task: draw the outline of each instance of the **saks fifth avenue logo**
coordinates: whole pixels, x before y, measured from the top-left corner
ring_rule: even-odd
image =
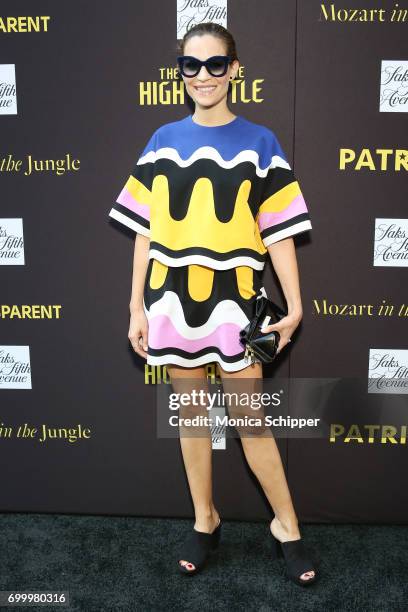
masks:
[[[177,0],[177,40],[182,39],[185,33],[195,25],[202,22],[215,22],[227,28],[227,0]]]
[[[24,346],[0,345],[0,389],[32,389],[31,378],[31,372],[29,346]]]
[[[383,60],[381,64],[381,76],[380,97],[379,112],[408,112],[408,61],[400,61]]]
[[[374,254],[373,265],[377,266],[408,267],[408,219],[398,219],[376,218],[375,223],[374,248]]]
[[[0,114],[8,115],[9,114],[17,114],[16,84],[15,75],[15,64],[2,64],[0,67]]]
[[[0,220],[0,265],[25,265],[22,218],[5,218]]]
[[[212,450],[226,450],[226,432],[225,425],[221,424],[217,424],[216,416],[221,420],[225,415],[225,408],[221,406],[213,406],[211,410],[212,424],[210,428],[212,444]]]
[[[391,393],[404,394],[408,393],[408,350],[390,349],[375,349],[371,348],[369,352],[368,393]]]

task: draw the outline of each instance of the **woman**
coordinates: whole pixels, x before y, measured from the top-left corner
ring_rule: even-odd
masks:
[[[237,334],[254,315],[254,302],[263,290],[261,274],[268,251],[285,294],[289,314],[276,324],[264,327],[265,334],[276,329],[280,334],[278,353],[286,346],[303,316],[293,235],[311,228],[308,212],[297,182],[274,133],[267,128],[233,114],[227,106],[229,83],[237,74],[239,66],[234,40],[229,31],[216,23],[202,23],[189,30],[182,39],[178,66],[187,92],[195,104],[194,114],[162,126],[153,133],[109,215],[137,232],[134,254],[129,337],[135,351],[153,365],[166,365],[175,392],[207,388],[205,364],[216,361],[225,391],[233,391],[237,381],[247,380],[249,389],[262,379],[262,364],[258,359],[248,364]],[[289,576],[299,585],[309,585],[316,580],[316,572],[304,549],[279,452],[273,437],[269,432],[241,438],[246,459],[262,486],[275,514],[269,528],[276,553],[284,556]],[[208,556],[218,545],[222,522],[212,499],[211,440],[208,429],[203,437],[179,436],[195,512],[195,522],[177,561],[181,572],[191,575],[202,569]]]

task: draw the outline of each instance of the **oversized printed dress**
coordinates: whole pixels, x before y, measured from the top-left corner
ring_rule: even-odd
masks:
[[[249,365],[244,359],[244,348],[239,339],[239,332],[253,316],[255,299],[266,294],[261,279],[270,244],[312,228],[308,210],[298,183],[274,132],[267,127],[238,116],[228,123],[220,126],[202,126],[189,115],[182,119],[162,125],[153,133],[132,170],[109,213],[109,217],[150,238],[149,258],[144,290],[143,306],[148,322],[148,365],[176,364],[187,368],[217,362],[227,371],[237,371]]]

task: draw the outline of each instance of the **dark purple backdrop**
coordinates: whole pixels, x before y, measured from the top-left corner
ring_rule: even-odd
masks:
[[[160,82],[159,68],[176,66],[176,3],[120,0],[116,3],[74,0],[68,3],[39,2],[4,2],[1,15],[51,15],[47,33],[0,33],[1,63],[15,63],[19,115],[2,117],[2,156],[11,153],[16,157],[61,158],[67,153],[81,161],[81,171],[60,176],[44,173],[29,177],[2,174],[1,217],[23,217],[26,266],[0,266],[3,304],[62,304],[60,320],[0,320],[0,345],[30,345],[32,390],[0,389],[1,419],[11,425],[27,421],[57,426],[81,424],[92,429],[92,439],[74,444],[58,441],[44,445],[28,440],[0,440],[3,469],[0,510],[165,516],[191,516],[192,508],[178,440],[156,439],[155,386],[145,380],[145,363],[133,353],[127,338],[134,234],[108,219],[108,212],[152,130],[191,111],[185,103],[139,105],[139,82]],[[367,378],[369,347],[406,347],[406,328],[402,319],[320,317],[316,314],[313,299],[359,303],[400,300],[406,274],[403,268],[382,268],[371,265],[374,217],[402,217],[406,214],[405,175],[392,172],[339,171],[339,148],[402,147],[406,118],[399,113],[378,112],[380,59],[405,58],[404,24],[326,23],[320,20],[320,1],[229,0],[227,25],[236,38],[241,63],[245,68],[246,95],[250,96],[252,80],[262,79],[261,102],[237,100],[230,109],[275,131],[295,171],[310,211],[313,229],[296,239],[304,315],[296,341],[273,368],[266,368],[266,376]],[[330,522],[406,522],[407,493],[402,476],[407,466],[406,445],[331,444],[327,439],[279,441],[299,520]],[[214,451],[214,496],[225,518],[266,518],[271,512],[247,466],[238,440],[228,439],[226,451]],[[264,284],[274,298],[283,299],[270,265],[266,267]],[[358,7],[360,2],[336,2],[336,7]],[[393,2],[370,2],[370,6],[393,6]]]

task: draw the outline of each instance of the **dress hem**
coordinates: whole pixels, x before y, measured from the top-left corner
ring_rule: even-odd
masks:
[[[211,353],[195,358],[189,359],[170,353],[166,355],[155,356],[147,355],[147,365],[163,365],[172,364],[187,367],[195,367],[215,362],[222,366],[225,371],[232,372],[241,370],[251,365],[244,358],[235,362],[225,362],[217,353]],[[255,363],[260,363],[262,362],[256,359]]]

